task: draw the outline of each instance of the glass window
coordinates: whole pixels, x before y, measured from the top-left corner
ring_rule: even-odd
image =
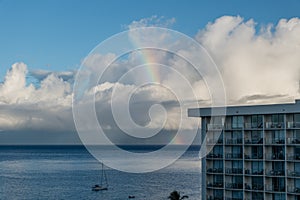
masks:
[[[232,149],[233,158],[242,158],[243,151],[241,146],[233,146]]]
[[[300,163],[295,163],[294,166],[294,171],[298,173],[300,173]]]
[[[263,142],[262,135],[262,131],[252,131],[251,134],[252,143],[257,144],[262,144]]]
[[[223,197],[223,190],[214,190],[214,195],[217,199],[218,198],[222,199]]]
[[[236,183],[241,184],[243,183],[243,177],[241,176],[232,176],[232,183]]]
[[[272,177],[273,187],[274,191],[278,191],[282,192],[285,191],[285,178],[274,177],[273,179]]]
[[[234,160],[233,162],[232,160],[232,168],[239,169],[243,169],[243,162],[242,161],[238,161]]]
[[[232,119],[232,126],[233,130],[235,128],[243,128],[243,116],[233,116]]]
[[[280,123],[284,122],[284,115],[282,114],[274,114],[271,116],[272,122],[276,123]]]
[[[233,199],[243,199],[243,192],[241,191],[233,191],[232,194]]]
[[[214,175],[214,182],[217,183],[223,183],[223,175]]]
[[[215,160],[214,162],[213,160],[213,168],[219,169],[223,169],[223,161],[219,160]]]
[[[295,155],[300,155],[300,147],[296,147],[294,151],[295,153]]]
[[[255,192],[253,192],[252,195],[252,199],[261,200],[265,199],[264,198],[263,193]]]
[[[276,142],[280,142],[282,139],[284,144],[284,132],[281,130],[274,130],[276,131],[272,131],[273,137],[273,138]]]
[[[272,149],[273,152],[272,159],[284,159],[285,151],[284,152],[284,147],[282,146],[274,146]]]
[[[286,198],[285,199],[285,194],[273,194],[273,200],[285,200]]]
[[[294,114],[294,122],[300,122],[300,114],[298,113],[299,114]]]
[[[285,166],[284,168],[284,162],[272,162],[273,169],[276,171],[283,171],[284,173],[285,169],[284,171]]]
[[[215,155],[223,155],[223,146],[214,146],[213,151]]]
[[[295,190],[296,188],[300,189],[300,179],[295,179]]]
[[[252,177],[252,188],[258,190],[263,190],[263,184],[264,186],[263,181],[263,177]]]
[[[263,120],[262,115],[252,115],[251,118],[251,127],[254,128],[262,128],[263,122]]]
[[[259,162],[255,161],[251,163],[252,165],[252,173],[255,174],[263,174],[263,162]]]
[[[300,139],[300,130],[294,130],[294,138]]]
[[[233,141],[236,141],[233,143],[238,144],[242,144],[242,132],[240,131],[233,131],[232,133],[232,137]]]
[[[252,151],[252,155],[251,155],[253,159],[262,159],[263,157],[263,147],[261,146],[253,146],[251,150]]]

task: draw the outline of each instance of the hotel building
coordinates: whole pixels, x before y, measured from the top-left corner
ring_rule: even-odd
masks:
[[[188,109],[189,117],[201,117],[201,132],[202,144],[207,150],[207,155],[202,160],[202,199],[215,200],[219,199],[234,200],[260,200],[264,199],[277,200],[300,200],[300,100],[296,100],[296,103],[286,104],[243,106],[232,106],[226,108],[226,117],[217,115],[211,116],[212,108],[202,108]],[[218,108],[214,108],[214,112],[218,113]]]

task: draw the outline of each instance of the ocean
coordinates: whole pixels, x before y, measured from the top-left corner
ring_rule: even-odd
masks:
[[[198,200],[201,196],[200,186],[201,185],[200,162],[198,158],[198,148],[190,148],[181,158],[171,165],[163,169],[154,172],[139,174],[122,172],[117,170],[106,167],[104,169],[108,179],[108,191],[93,192],[91,189],[92,186],[99,183],[101,175],[101,163],[91,156],[87,150],[82,146],[2,146],[0,149],[0,200],[50,199],[67,200],[71,199],[112,200],[126,200],[130,196],[135,196],[134,200],[159,200],[168,199],[169,194],[174,190],[178,191],[183,195],[188,195],[190,200]],[[142,147],[139,152],[149,151],[149,147],[144,151]]]

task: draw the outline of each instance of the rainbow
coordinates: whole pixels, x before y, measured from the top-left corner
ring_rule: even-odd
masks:
[[[141,63],[145,65],[146,69],[145,73],[146,77],[144,78],[148,78],[148,81],[152,83],[161,84],[162,80],[160,68],[157,64],[161,64],[158,58],[157,53],[154,49],[148,48],[150,49],[145,48],[141,48],[141,42],[134,38],[129,37],[131,40],[131,42],[135,48],[135,52],[138,52],[141,59]],[[181,136],[176,135],[170,142],[169,144],[176,145],[183,145],[187,144],[188,141]]]
[[[160,64],[158,60],[157,55],[155,55],[154,49],[148,48],[150,49],[144,48],[140,48],[143,46],[141,41],[139,41],[139,39],[135,37],[129,37],[130,39],[130,41],[133,46],[134,51],[139,53],[140,54],[142,63],[146,65],[147,73],[146,73],[149,80],[150,81],[154,83],[161,83],[161,79],[159,67],[156,65],[154,64]]]

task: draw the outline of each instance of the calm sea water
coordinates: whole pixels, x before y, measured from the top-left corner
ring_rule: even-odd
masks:
[[[86,151],[84,147],[76,146],[59,146],[55,147],[51,146],[34,146],[25,147],[0,147],[0,200],[13,199],[76,199],[127,200],[129,195],[134,195],[136,200],[153,200],[168,199],[169,193],[176,189],[183,194],[188,195],[190,199],[200,199],[200,172],[198,154],[198,149],[191,149],[184,154],[180,159],[170,166],[155,172],[142,174],[136,174],[121,172],[113,169],[105,168],[110,188],[106,191],[95,192],[91,191],[91,186],[95,184],[99,183],[101,164],[96,160]]]

